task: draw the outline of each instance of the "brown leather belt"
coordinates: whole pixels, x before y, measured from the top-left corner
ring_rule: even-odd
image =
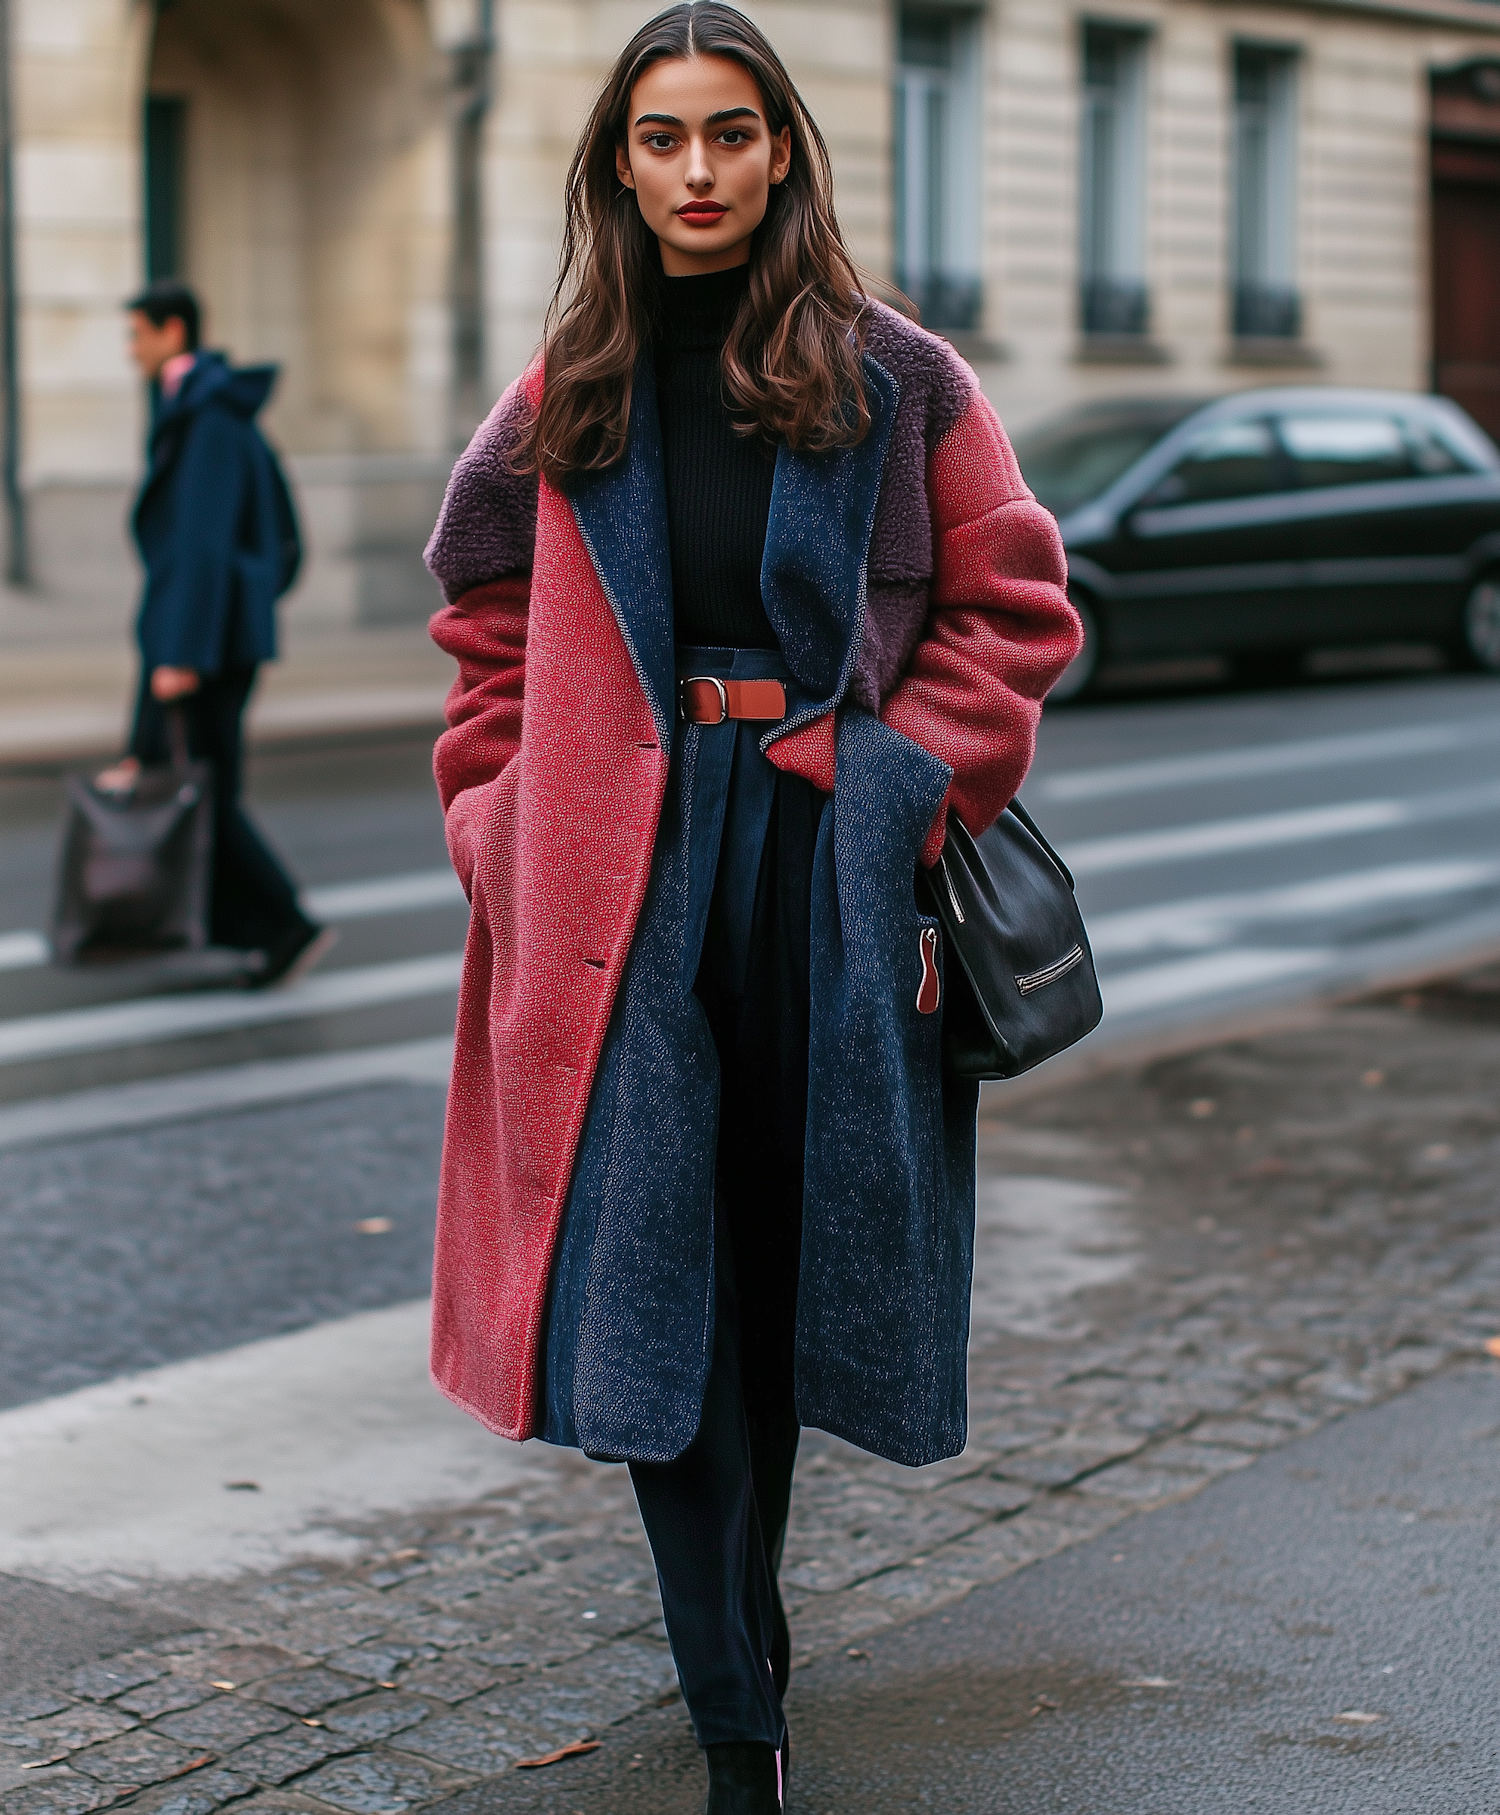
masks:
[[[728,720],[777,721],[786,715],[785,685],[774,679],[735,679],[712,676],[696,676],[680,680],[678,684],[679,710],[683,719],[690,723],[713,726]]]

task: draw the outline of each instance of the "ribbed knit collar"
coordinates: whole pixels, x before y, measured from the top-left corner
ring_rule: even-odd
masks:
[[[722,345],[749,285],[749,263],[724,271],[685,277],[663,277],[660,288],[662,340],[675,347]]]

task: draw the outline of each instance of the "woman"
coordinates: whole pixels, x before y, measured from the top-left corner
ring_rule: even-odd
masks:
[[[432,632],[461,665],[435,761],[454,863],[473,901],[441,1191],[434,1312],[434,1374],[445,1393],[507,1438],[538,1436],[631,1464],[685,1701],[708,1758],[712,1815],[756,1815],[782,1806],[788,1637],[775,1582],[800,1424],[811,1423],[912,1466],[963,1448],[977,1090],[943,1075],[930,928],[914,897],[916,865],[936,862],[950,810],[979,830],[1004,809],[1028,767],[1041,700],[1079,646],[1055,524],[1029,497],[994,413],[949,347],[862,294],[834,218],[827,148],[769,43],[741,14],[709,1],[669,8],[626,46],[593,112],[570,171],[561,276],[542,356],[499,402],[456,469],[427,557],[450,602]]]

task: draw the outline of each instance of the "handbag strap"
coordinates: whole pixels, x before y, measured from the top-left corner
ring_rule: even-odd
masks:
[[[165,711],[165,723],[168,747],[172,770],[178,774],[185,774],[190,764],[190,754],[185,712],[175,703],[168,706]]]
[[[1051,845],[1022,804],[1017,796],[1010,802],[1008,810],[1015,816],[1035,839],[1063,876],[1070,890],[1077,892],[1073,875],[1057,852]]]

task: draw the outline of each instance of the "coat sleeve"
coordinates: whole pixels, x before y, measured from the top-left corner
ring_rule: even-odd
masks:
[[[1081,647],[1081,624],[1066,594],[1066,557],[1055,520],[1030,494],[995,412],[976,387],[962,416],[940,441],[929,458],[928,484],[935,542],[931,617],[902,678],[881,706],[883,720],[951,767],[954,777],[924,846],[921,860],[930,867],[940,855],[951,808],[975,834],[990,825],[1015,795],[1031,763],[1043,698]]]
[[[208,407],[197,412],[177,461],[173,482],[171,531],[150,566],[141,612],[142,653],[146,669],[173,665],[212,675],[220,670],[237,581],[238,530],[249,474],[244,424],[225,409]]]
[[[467,895],[471,886],[478,829],[483,825],[493,789],[520,746],[530,588],[529,576],[511,576],[474,588],[434,616],[429,629],[437,645],[457,660],[460,669],[445,703],[446,732],[438,739],[434,753],[434,772],[443,809],[450,856]]]
[[[511,457],[540,382],[538,366],[508,389],[456,465],[425,558],[450,603],[431,619],[430,632],[438,646],[457,660],[459,671],[444,707],[448,728],[434,748],[434,772],[444,812],[449,852],[466,893],[470,892],[478,833],[485,822],[495,785],[520,748],[530,587],[536,532],[537,478],[514,472]]]

